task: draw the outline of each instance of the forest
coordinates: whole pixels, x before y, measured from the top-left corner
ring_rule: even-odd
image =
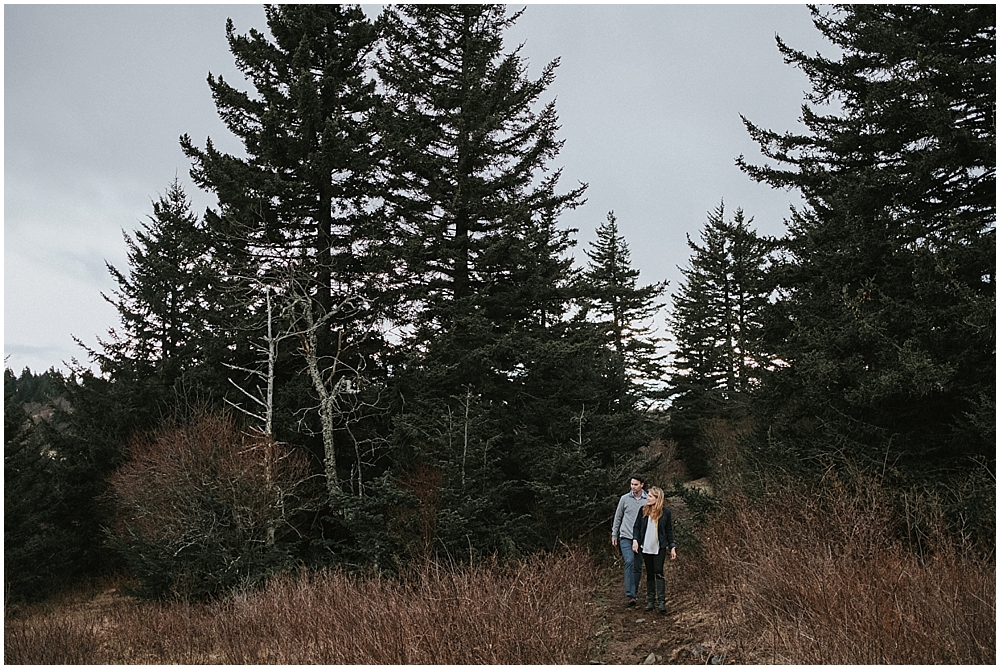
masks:
[[[219,116],[246,152],[236,157],[186,135],[179,139],[194,183],[218,203],[198,215],[177,179],[168,183],[140,229],[126,236],[128,267],[108,266],[119,323],[67,371],[5,373],[4,602],[42,601],[85,580],[116,575],[136,598],[209,603],[264,589],[293,574],[375,574],[391,581],[422,565],[515,565],[608,543],[612,513],[632,474],[652,475],[698,511],[677,530],[682,549],[712,563],[718,546],[753,546],[735,527],[776,514],[822,527],[849,544],[864,525],[872,546],[889,545],[922,569],[942,556],[995,578],[995,491],[996,9],[990,5],[844,5],[812,8],[814,24],[840,56],[809,55],[777,39],[784,62],[809,76],[800,134],[743,121],[765,161],[733,156],[749,180],[802,194],[779,238],[758,235],[750,212],[718,205],[689,239],[690,255],[678,286],[642,282],[614,213],[608,211],[580,263],[572,257],[576,231],[560,225],[560,213],[583,205],[587,185],[562,186],[556,163],[562,143],[556,106],[545,94],[557,74],[557,59],[532,80],[517,49],[504,50],[503,35],[521,14],[508,5],[388,5],[375,21],[350,5],[267,5],[267,33],[225,26],[230,52],[252,91],[210,75],[208,83]],[[994,639],[978,649],[926,661],[994,661]],[[738,568],[713,572],[703,564],[690,578],[733,584]],[[713,481],[710,500],[679,485],[697,477]],[[651,325],[655,315],[666,314],[666,337]],[[402,654],[381,661],[436,661]]]

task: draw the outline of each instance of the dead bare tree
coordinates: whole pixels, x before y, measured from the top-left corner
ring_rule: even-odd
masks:
[[[381,410],[378,390],[364,377],[365,361],[363,356],[357,355],[357,349],[370,334],[365,332],[354,333],[354,337],[348,337],[344,328],[338,328],[332,335],[332,344],[325,355],[320,348],[320,336],[339,317],[349,316],[359,308],[362,298],[356,295],[345,295],[326,312],[309,293],[305,283],[296,279],[290,279],[287,285],[284,311],[299,341],[298,352],[302,357],[318,401],[317,406],[304,408],[303,414],[313,410],[318,414],[324,451],[324,468],[329,496],[333,499],[345,493],[337,471],[338,449],[337,432],[344,434],[354,449],[355,464],[352,468],[352,483],[357,495],[363,494],[363,468],[365,455],[362,451],[362,444],[352,428],[367,414]],[[369,392],[367,399],[362,396],[363,385]]]
[[[365,304],[357,289],[347,282],[339,287],[340,299],[321,300],[322,282],[317,283],[316,260],[307,244],[271,244],[254,238],[246,223],[228,218],[230,232],[219,240],[240,246],[246,256],[243,267],[246,276],[231,275],[234,290],[242,291],[239,299],[256,306],[254,310],[263,315],[252,326],[257,333],[250,345],[257,355],[256,363],[248,366],[226,365],[229,369],[246,375],[245,380],[228,379],[247,401],[239,403],[227,400],[228,404],[258,422],[260,432],[273,437],[276,368],[281,343],[290,339],[298,340],[297,351],[318,401],[316,405],[299,407],[299,430],[304,434],[316,434],[305,416],[318,415],[323,448],[323,468],[331,500],[345,493],[338,471],[338,442],[353,449],[354,463],[351,468],[350,484],[356,494],[364,494],[363,468],[375,453],[377,438],[359,437],[355,427],[374,412],[382,411],[379,389],[365,377],[366,360],[358,349],[377,330],[377,325],[360,323],[357,317]]]
[[[265,357],[259,366],[253,369],[227,363],[228,368],[246,373],[252,378],[256,378],[265,384],[265,389],[258,383],[254,392],[250,392],[230,377],[229,382],[247,398],[257,406],[257,410],[251,410],[226,398],[226,403],[248,416],[261,422],[264,426],[259,430],[268,437],[273,437],[275,374],[278,344],[283,340],[297,336],[297,332],[289,326],[275,333],[275,316],[272,295],[274,288],[269,284],[257,279],[252,279],[253,284],[263,287],[265,293],[266,315],[266,334],[262,338],[263,344],[251,344],[254,348]]]

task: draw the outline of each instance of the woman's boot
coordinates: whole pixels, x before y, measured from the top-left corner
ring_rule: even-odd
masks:
[[[656,608],[661,613],[666,613],[665,600],[665,579],[656,579],[655,584]]]
[[[647,588],[647,601],[645,609],[647,611],[652,611],[655,606],[655,588],[654,584],[653,579],[647,579],[646,584]]]

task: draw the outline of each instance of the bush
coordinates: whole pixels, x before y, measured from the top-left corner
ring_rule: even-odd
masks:
[[[300,499],[300,485],[309,474],[306,458],[266,437],[239,433],[231,419],[201,414],[187,425],[173,425],[148,438],[137,438],[131,444],[131,458],[111,478],[110,485],[117,504],[117,519],[110,533],[112,545],[119,551],[132,577],[137,581],[136,594],[149,597],[207,598],[257,583],[270,574],[284,571],[293,564],[293,516],[308,500]]]

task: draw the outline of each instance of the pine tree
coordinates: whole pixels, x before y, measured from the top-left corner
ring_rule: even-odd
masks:
[[[175,179],[164,194],[153,205],[153,214],[134,237],[125,234],[129,266],[127,273],[108,264],[108,269],[118,286],[106,300],[117,309],[121,323],[120,329],[111,329],[109,341],[99,340],[102,351],[90,350],[90,354],[100,365],[103,371],[115,377],[136,379],[155,376],[163,386],[170,387],[181,374],[203,362],[214,314],[209,295],[216,277],[208,256],[208,239],[194,214],[179,181]]]
[[[774,340],[777,355],[789,365],[774,376],[765,403],[770,445],[796,455],[835,451],[882,470],[892,463],[905,472],[967,465],[972,457],[995,463],[995,73],[995,7],[971,5],[848,5],[812,10],[815,26],[843,53],[838,59],[808,55],[777,41],[786,62],[802,69],[813,83],[802,118],[807,134],[778,133],[747,123],[748,130],[774,164],[754,166],[741,159],[740,164],[751,177],[777,187],[799,189],[807,204],[793,215],[787,240],[788,263],[778,275],[780,289]]]
[[[731,221],[725,221],[724,204],[709,215],[701,236],[702,246],[688,238],[688,245],[692,252],[689,267],[680,269],[684,279],[679,291],[672,296],[674,307],[670,321],[676,344],[673,382],[676,389],[690,384],[708,391],[718,391],[721,399],[726,400],[748,392],[756,385],[762,372],[772,363],[763,346],[763,321],[769,298],[766,277],[774,244],[757,236],[741,209],[737,209]]]
[[[570,408],[579,406],[568,371],[581,366],[566,363],[588,343],[576,341],[564,322],[573,284],[570,231],[557,228],[559,213],[580,203],[584,186],[558,194],[559,170],[544,174],[561,147],[554,103],[535,108],[554,76],[555,60],[544,67],[538,80],[529,80],[519,50],[503,53],[503,34],[519,15],[497,5],[415,5],[388,7],[381,19],[385,39],[378,66],[387,105],[381,118],[389,173],[388,211],[396,226],[407,289],[402,293],[413,323],[405,343],[411,352],[400,368],[398,395],[404,403],[395,423],[396,462],[419,462],[443,475],[436,529],[444,546],[459,553],[521,550],[539,540],[537,528],[524,520],[538,510],[535,484],[550,476],[539,459],[542,452],[567,448],[574,433]],[[581,357],[585,367],[593,357],[589,352]]]
[[[367,209],[373,195],[375,161],[370,114],[376,100],[374,85],[367,68],[377,33],[357,5],[278,5],[265,8],[271,39],[255,30],[238,36],[231,20],[226,23],[227,38],[238,67],[255,88],[255,95],[238,90],[219,77],[209,76],[208,80],[220,117],[245,146],[246,160],[217,151],[209,138],[204,151],[195,147],[187,135],[181,137],[182,148],[193,161],[192,176],[198,185],[217,194],[221,211],[211,219],[218,233],[228,233],[236,251],[244,243],[275,253],[307,249],[312,262],[320,311],[329,313],[338,296],[360,291],[370,273],[364,253],[373,241],[373,219]]]
[[[673,372],[670,379],[670,393],[672,397],[670,432],[698,474],[705,467],[704,454],[696,444],[700,437],[700,424],[711,418],[734,416],[745,411],[748,394],[758,386],[761,376],[773,364],[764,340],[764,329],[770,290],[767,278],[775,245],[771,240],[758,237],[741,209],[737,209],[730,221],[725,220],[724,204],[711,213],[701,233],[701,245],[688,238],[691,255],[689,266],[680,270],[684,278],[677,292],[672,296],[673,306],[669,322],[675,342]]]
[[[254,30],[238,36],[231,21],[227,22],[227,38],[236,63],[256,91],[240,91],[218,76],[208,80],[220,117],[245,147],[247,158],[223,154],[208,140],[204,149],[196,148],[188,136],[180,138],[184,151],[193,161],[192,176],[197,184],[219,196],[219,209],[206,214],[218,258],[229,266],[229,281],[242,290],[248,325],[259,328],[252,336],[258,340],[274,317],[267,314],[266,295],[282,301],[286,319],[280,326],[298,329],[300,336],[284,348],[281,377],[297,387],[284,387],[278,405],[292,393],[300,403],[289,412],[315,407],[308,431],[322,435],[322,458],[331,494],[341,491],[345,456],[365,437],[357,416],[337,409],[338,389],[357,387],[358,376],[377,383],[384,347],[380,325],[391,305],[382,288],[389,261],[381,249],[386,240],[378,212],[378,153],[370,118],[378,100],[369,63],[378,33],[357,5],[278,5],[265,7],[270,37]],[[248,344],[242,358],[253,357]],[[296,363],[289,357],[301,353]],[[240,362],[248,370],[252,362]]]
[[[515,325],[523,314],[516,314],[522,277],[516,274],[519,258],[530,254],[525,233],[541,221],[579,203],[583,188],[559,195],[554,191],[559,172],[540,178],[548,163],[557,153],[562,143],[556,140],[557,116],[552,102],[536,113],[532,108],[553,79],[556,62],[548,63],[538,81],[525,79],[525,65],[517,52],[502,54],[502,34],[519,16],[507,16],[504,6],[403,6],[388,9],[382,18],[385,28],[385,50],[378,69],[386,90],[388,112],[381,119],[390,156],[391,215],[399,225],[409,279],[415,289],[407,295],[425,341],[441,334],[454,338],[451,348],[458,354],[477,346],[493,327]],[[469,368],[466,378],[477,378],[482,369]]]
[[[666,281],[640,286],[638,283],[640,272],[631,266],[630,251],[625,238],[619,234],[617,220],[613,212],[608,212],[607,221],[597,228],[597,238],[585,252],[589,259],[582,281],[584,296],[583,317],[594,314],[603,339],[613,354],[612,375],[619,378],[623,392],[619,401],[628,409],[636,399],[656,395],[655,389],[661,383],[665,369],[662,356],[658,350],[663,340],[654,335],[651,319],[663,305],[658,301],[668,285]]]

